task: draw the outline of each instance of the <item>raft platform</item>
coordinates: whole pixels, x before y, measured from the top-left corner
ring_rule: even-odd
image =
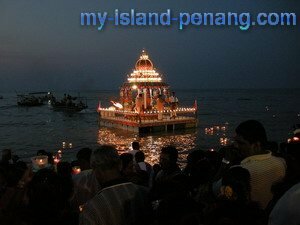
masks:
[[[98,110],[99,114],[98,126],[112,127],[134,132],[141,133],[148,133],[168,131],[182,130],[184,129],[197,128],[198,120],[196,116],[196,112],[193,108],[191,109],[184,109],[184,111],[178,110],[176,111],[177,115],[175,118],[170,118],[170,112],[168,111],[164,112],[161,120],[158,119],[158,113],[150,112],[146,112],[140,115],[136,113],[132,112],[116,111],[112,111],[108,109],[102,109]],[[191,113],[192,111],[194,115],[184,115],[187,113]]]

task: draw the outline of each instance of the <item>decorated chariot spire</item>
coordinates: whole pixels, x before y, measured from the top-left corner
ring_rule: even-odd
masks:
[[[149,56],[145,50],[143,49],[141,54],[139,58],[136,62],[135,64],[135,68],[131,74],[129,75],[128,80],[129,83],[145,83],[145,82],[149,83],[153,83],[162,82],[162,78],[161,76],[154,68],[153,62],[151,61]]]

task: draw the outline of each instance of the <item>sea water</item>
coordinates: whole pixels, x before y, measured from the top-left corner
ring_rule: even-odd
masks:
[[[146,152],[147,160],[153,163],[157,162],[160,148],[165,145],[173,144],[180,150],[180,160],[184,160],[188,152],[194,149],[211,149],[218,150],[222,144],[230,144],[233,139],[235,127],[241,122],[248,119],[256,119],[262,122],[265,127],[270,141],[283,142],[292,134],[293,124],[300,124],[300,89],[277,89],[251,90],[212,89],[208,90],[175,90],[181,106],[192,106],[197,99],[199,125],[197,129],[178,132],[164,132],[148,135],[142,135],[118,129],[98,127],[98,117],[96,110],[99,100],[103,106],[110,106],[110,100],[118,101],[118,91],[90,91],[80,92],[81,96],[87,97],[88,109],[72,115],[51,110],[51,106],[46,104],[44,106],[27,108],[17,106],[17,99],[15,93],[1,93],[5,99],[0,100],[0,149],[9,148],[21,158],[28,158],[36,154],[37,150],[43,149],[55,153],[63,147],[63,142],[65,142],[63,153],[64,157],[69,160],[75,159],[76,153],[81,147],[88,147],[95,148],[100,144],[114,144],[121,153],[128,150],[132,141],[136,140],[140,142],[142,150]],[[53,92],[57,98],[63,97],[63,93]],[[77,92],[70,92],[73,96],[77,96]]]

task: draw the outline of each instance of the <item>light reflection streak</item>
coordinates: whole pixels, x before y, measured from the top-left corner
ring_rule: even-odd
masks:
[[[222,146],[226,146],[230,144],[231,144],[231,142],[230,138],[227,137],[228,129],[228,125],[230,124],[226,122],[225,124],[210,126],[212,127],[206,127],[204,130],[205,135],[210,136],[214,136],[218,137],[219,136],[223,136],[218,138],[219,140],[219,144]]]
[[[196,148],[196,144],[197,132],[193,131],[182,133],[164,133],[152,135],[143,136],[139,136],[138,134],[110,128],[103,127],[98,130],[98,138],[97,143],[102,145],[103,144],[108,144],[113,145],[116,147],[120,154],[131,151],[131,143],[134,141],[138,141],[140,144],[140,149],[145,153],[146,161],[153,165],[159,162],[159,157],[161,148],[168,145],[174,145],[178,149],[179,155],[179,164],[185,163],[188,152]]]

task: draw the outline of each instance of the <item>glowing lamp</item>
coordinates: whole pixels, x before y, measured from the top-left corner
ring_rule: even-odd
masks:
[[[46,167],[48,164],[48,156],[42,155],[40,156],[36,156],[31,158],[32,163],[33,167],[33,168],[37,169],[41,169]]]
[[[297,137],[293,137],[293,141],[299,141],[299,138]]]
[[[56,157],[54,159],[54,163],[56,164],[60,162],[60,159]]]
[[[79,166],[76,166],[72,167],[73,174],[75,175],[80,173],[81,171],[80,167]]]

